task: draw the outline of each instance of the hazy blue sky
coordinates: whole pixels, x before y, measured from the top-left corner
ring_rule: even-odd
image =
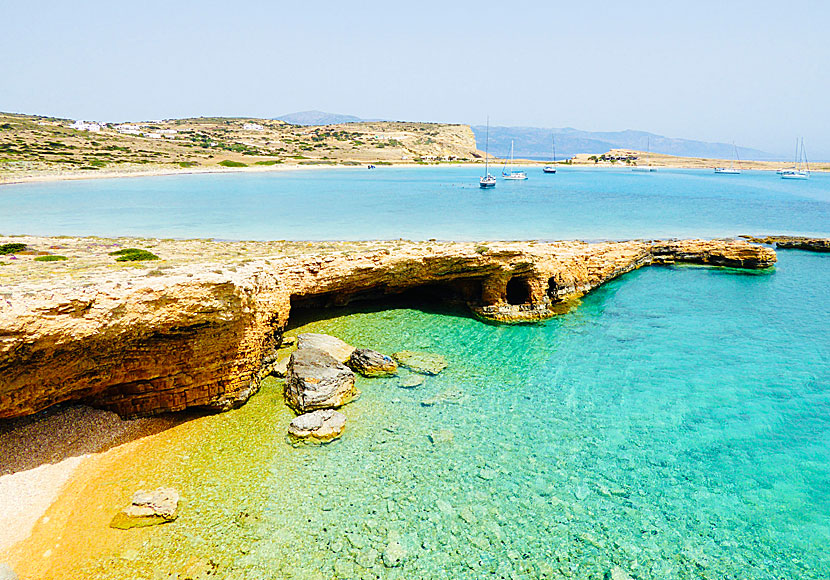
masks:
[[[830,5],[827,0],[683,1],[454,2],[416,1],[307,2],[143,0],[139,2],[0,0],[0,110],[104,120],[145,119],[207,115],[272,117],[283,113],[312,109],[382,118],[483,123],[487,113],[497,125],[570,126],[588,130],[641,129],[676,137],[730,142],[788,155],[797,136],[804,135],[810,158],[830,158]]]

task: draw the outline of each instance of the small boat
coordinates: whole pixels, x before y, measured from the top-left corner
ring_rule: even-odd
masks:
[[[515,142],[511,141],[511,145],[510,162],[511,169],[508,173],[507,168],[508,166],[507,161],[503,168],[502,175],[503,179],[508,180],[524,180],[528,179],[526,172],[522,171],[513,171],[512,169],[514,149],[514,143]]]
[[[485,174],[480,179],[479,183],[481,188],[495,188],[497,179],[489,173],[489,116],[487,119],[486,141],[485,150]]]
[[[800,142],[797,139],[796,150],[796,154],[793,168],[789,169],[779,170],[779,174],[782,179],[797,180],[804,180],[809,179],[810,173],[803,141],[803,137]]]
[[[742,170],[740,166],[740,161],[737,148],[733,141],[734,155],[733,160],[730,160],[730,165],[728,168],[724,167],[717,167],[714,169],[714,173],[719,174],[741,174]],[[737,160],[738,166],[736,169],[734,166],[734,161]]]
[[[548,164],[543,167],[543,172],[549,174],[556,174],[556,169],[555,165],[556,161],[555,150],[555,135],[552,139],[552,160],[551,164]]]
[[[651,167],[650,160],[647,166],[639,166],[639,165],[632,167],[632,172],[657,172],[657,168],[652,166]],[[647,156],[650,152],[650,137],[647,137]]]

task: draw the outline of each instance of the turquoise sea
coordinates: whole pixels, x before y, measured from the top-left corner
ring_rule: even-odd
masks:
[[[363,396],[342,409],[350,421],[343,438],[326,446],[289,446],[284,433],[292,415],[281,402],[281,381],[268,379],[261,393],[239,410],[207,418],[178,448],[131,467],[134,480],[179,486],[187,500],[181,517],[173,524],[137,531],[129,555],[102,560],[91,552],[87,568],[113,578],[150,577],[192,557],[211,562],[213,577],[327,579],[605,578],[615,565],[635,579],[827,579],[830,572],[830,255],[781,250],[776,268],[763,272],[686,266],[645,268],[625,275],[588,294],[571,312],[543,323],[515,326],[486,325],[453,306],[397,300],[340,310],[296,312],[289,332],[327,332],[357,345],[387,352],[409,349],[442,353],[450,367],[414,389],[400,388],[401,378],[357,379]],[[770,174],[718,176],[691,171],[662,171],[653,176],[620,171],[564,170],[545,184],[541,176],[481,193],[471,169],[382,169],[373,172],[319,171],[274,175],[198,176],[0,187],[0,231],[6,233],[122,234],[238,238],[606,238],[773,233],[830,234],[830,176],[818,175],[806,183],[785,182]],[[381,556],[390,542],[399,542],[406,556],[401,567],[385,567]]]
[[[751,172],[729,176],[701,170],[662,170],[656,173],[635,173],[625,169],[587,169],[561,168],[557,174],[545,176],[537,166],[529,170],[530,179],[524,182],[500,182],[493,191],[478,188],[478,167],[439,167],[311,170],[274,173],[193,175],[12,185],[0,187],[0,234],[135,236],[184,238],[341,240],[352,239],[427,239],[472,240],[497,239],[621,239],[675,236],[718,236],[758,233],[830,235],[830,174],[815,174],[806,182],[787,181],[770,172]]]

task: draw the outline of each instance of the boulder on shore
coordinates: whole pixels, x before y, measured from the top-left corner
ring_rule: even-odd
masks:
[[[295,351],[291,356],[286,377],[284,392],[286,404],[300,414],[319,409],[327,409],[341,406],[357,398],[359,392],[355,386],[355,376],[351,370],[328,354],[320,350],[306,347]]]
[[[324,352],[328,354],[340,363],[346,363],[349,359],[356,348],[339,339],[330,335],[313,333],[302,333],[297,336],[297,344],[299,349],[313,348]]]
[[[325,443],[340,437],[345,430],[346,415],[332,409],[322,409],[300,415],[292,420],[288,428],[289,435],[293,438],[306,441]]]
[[[355,371],[367,377],[376,377],[393,375],[397,373],[397,363],[390,357],[374,350],[358,348],[353,351],[347,364]]]
[[[131,499],[131,503],[122,509],[113,519],[109,526],[119,529],[126,529],[156,525],[172,521],[178,517],[178,510],[179,494],[177,489],[160,487],[153,491],[140,490],[135,492]]]
[[[405,367],[414,372],[427,375],[437,375],[448,366],[446,359],[442,355],[428,352],[406,351],[400,351],[392,354],[392,356],[401,366]]]

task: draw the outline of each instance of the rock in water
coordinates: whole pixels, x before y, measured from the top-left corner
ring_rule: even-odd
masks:
[[[178,511],[179,493],[176,489],[160,487],[153,491],[138,490],[133,495],[130,504],[121,510],[113,519],[109,526],[120,529],[126,529],[156,525],[172,521],[178,517]]]
[[[432,375],[436,375],[447,367],[447,361],[442,355],[433,353],[410,351],[400,351],[392,354],[392,356],[400,365],[420,374]]]
[[[340,437],[345,429],[346,421],[346,415],[332,409],[323,409],[300,415],[292,420],[287,431],[291,437],[312,442],[327,442]]]
[[[631,576],[624,570],[618,566],[613,566],[604,576],[605,580],[633,580]]]
[[[376,377],[393,375],[397,373],[397,363],[390,357],[379,352],[369,349],[354,349],[347,364],[355,371],[367,377]]]
[[[398,386],[402,388],[408,389],[417,387],[423,384],[426,380],[424,376],[416,374],[413,374],[403,379],[402,378]]]
[[[335,337],[323,334],[309,333],[298,334],[297,340],[298,349],[312,348],[323,351],[328,354],[340,363],[346,363],[356,348]]]
[[[400,542],[396,541],[391,541],[387,545],[382,557],[384,565],[388,567],[396,567],[402,564],[406,556],[406,552]]]
[[[354,372],[322,350],[306,347],[298,350],[293,353],[289,362],[284,391],[285,401],[291,408],[300,413],[321,409],[339,407],[355,399],[360,394],[355,385]]]

